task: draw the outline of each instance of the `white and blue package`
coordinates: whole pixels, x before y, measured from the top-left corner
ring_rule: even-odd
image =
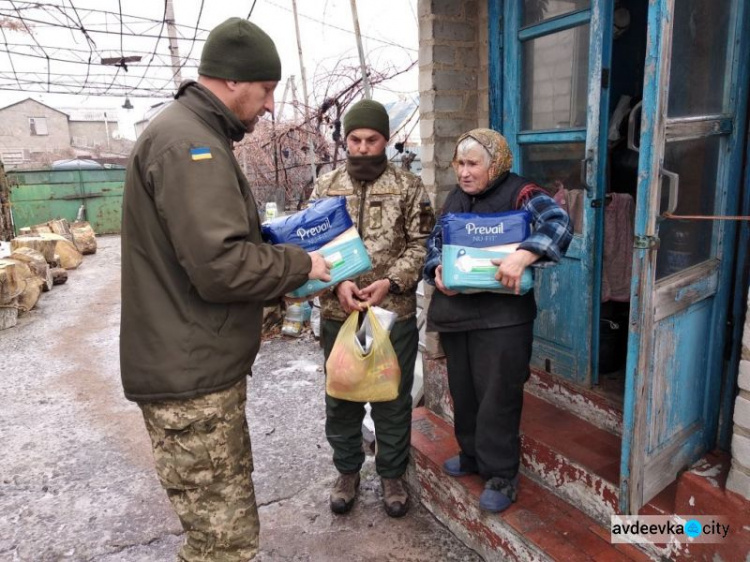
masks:
[[[492,264],[490,260],[506,257],[516,250],[519,244],[529,236],[531,215],[525,211],[512,211],[504,213],[490,214],[454,213],[443,215],[440,220],[443,234],[442,262],[443,268],[442,275],[445,288],[465,293],[486,291],[504,293],[512,293],[494,278],[498,266]],[[533,277],[530,268],[526,268],[521,278],[521,294],[528,292],[533,286]]]
[[[316,251],[322,254],[331,266],[331,282],[311,280],[289,294],[290,298],[301,298],[317,293],[325,288],[356,276],[371,269],[371,262],[364,245],[346,209],[346,201],[344,197],[332,197],[315,201],[306,209],[292,215],[275,219],[262,225],[263,239],[273,244],[293,244],[301,247],[309,252]]]

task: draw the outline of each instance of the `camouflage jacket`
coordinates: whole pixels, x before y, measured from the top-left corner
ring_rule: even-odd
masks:
[[[346,196],[348,212],[364,243],[372,262],[372,270],[353,280],[361,288],[377,280],[387,278],[393,280],[401,290],[400,294],[388,293],[380,306],[397,314],[400,320],[414,315],[416,311],[416,289],[420,278],[426,252],[425,242],[434,223],[434,215],[431,207],[421,203],[429,201],[420,177],[389,164],[382,175],[372,182],[361,182],[352,178],[343,166],[318,178],[311,199],[333,196]],[[346,320],[346,314],[341,308],[334,291],[327,291],[321,297],[322,316],[327,319]]]

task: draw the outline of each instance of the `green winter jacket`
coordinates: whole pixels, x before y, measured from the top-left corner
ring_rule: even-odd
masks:
[[[181,86],[174,101],[157,116],[136,142],[127,170],[122,216],[122,308],[120,342],[121,375],[126,398],[140,402],[189,398],[228,388],[249,373],[259,347],[264,301],[275,299],[305,283],[312,265],[306,252],[295,246],[262,244],[257,208],[248,184],[232,152],[232,143],[242,139],[247,129],[211,91],[191,80]]]

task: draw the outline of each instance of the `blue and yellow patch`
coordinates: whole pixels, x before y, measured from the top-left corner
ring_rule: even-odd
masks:
[[[212,155],[209,147],[198,147],[190,149],[190,154],[193,161],[212,159]]]

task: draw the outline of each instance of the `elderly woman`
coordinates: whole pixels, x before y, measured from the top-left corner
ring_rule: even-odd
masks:
[[[495,278],[509,289],[511,294],[487,292],[460,294],[445,287],[442,278],[442,233],[440,225],[436,226],[427,242],[428,254],[424,270],[425,281],[436,286],[428,312],[428,331],[438,331],[446,355],[449,386],[453,401],[455,433],[461,452],[444,463],[444,470],[454,477],[477,472],[487,481],[480,499],[480,507],[486,511],[502,512],[516,500],[520,459],[519,430],[523,400],[523,385],[529,378],[536,304],[532,291],[520,296],[521,275],[530,264],[559,261],[571,241],[572,231],[568,216],[543,190],[531,182],[511,172],[512,156],[505,137],[490,129],[475,129],[459,137],[452,162],[459,184],[448,194],[442,213],[497,213],[523,209],[531,215],[533,233],[508,258],[492,261],[498,268]]]

